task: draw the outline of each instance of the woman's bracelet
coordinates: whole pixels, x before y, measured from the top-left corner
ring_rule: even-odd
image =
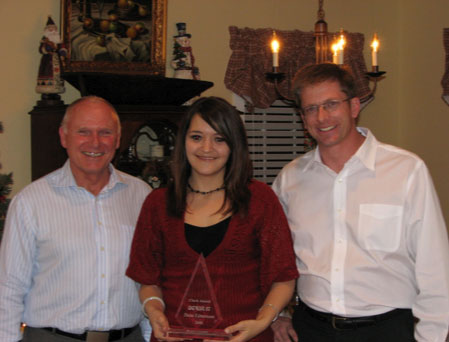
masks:
[[[264,307],[271,307],[276,313],[275,317],[273,318],[272,322],[275,322],[277,319],[279,315],[279,311],[277,307],[274,305],[270,303],[266,303],[268,304],[263,304],[259,309],[258,311],[260,312]]]
[[[148,318],[148,316],[145,310],[145,307],[148,302],[152,300],[154,300],[158,301],[162,304],[163,308],[164,311],[165,309],[165,303],[162,298],[156,296],[152,296],[147,298],[142,302],[142,311],[144,315],[144,316]]]

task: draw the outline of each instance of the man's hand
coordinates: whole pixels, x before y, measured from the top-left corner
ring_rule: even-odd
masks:
[[[271,324],[271,327],[274,333],[274,342],[289,342],[291,341],[298,342],[298,338],[296,333],[292,325],[291,319],[287,317],[279,317],[275,322]]]

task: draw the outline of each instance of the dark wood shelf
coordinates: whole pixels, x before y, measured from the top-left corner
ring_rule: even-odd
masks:
[[[206,90],[213,86],[212,82],[207,81],[184,79],[169,78],[160,76],[137,74],[119,74],[95,72],[78,72],[74,73],[67,72],[62,75],[66,81],[79,90],[82,96],[91,95],[95,95],[104,98],[115,105],[121,104],[136,105],[173,106],[179,106],[191,99],[199,95]]]

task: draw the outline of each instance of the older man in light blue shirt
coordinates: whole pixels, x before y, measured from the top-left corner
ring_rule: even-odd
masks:
[[[118,116],[112,106],[104,100],[94,97],[87,97],[77,101],[68,108],[60,130],[61,143],[67,150],[69,158],[63,167],[29,185],[14,197],[8,212],[4,235],[0,251],[0,340],[7,342],[19,341],[22,337],[20,331],[20,322],[27,324],[22,341],[42,341],[79,340],[92,341],[97,338],[106,341],[143,341],[142,334],[139,324],[143,318],[137,291],[137,284],[125,276],[131,240],[142,203],[151,189],[145,182],[117,170],[110,164],[120,140],[120,125]]]

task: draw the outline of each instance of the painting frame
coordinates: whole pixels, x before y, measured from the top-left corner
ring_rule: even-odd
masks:
[[[98,1],[86,0],[61,0],[62,41],[67,51],[67,55],[63,60],[63,73],[67,73],[100,72],[118,74],[137,74],[165,76],[166,50],[167,1],[168,0],[140,0],[139,4],[147,1],[149,9],[151,7],[150,19],[145,22],[149,27],[148,29],[150,38],[146,41],[139,42],[149,47],[144,61],[134,60],[108,60],[102,59],[86,60],[73,58],[74,54],[74,36],[75,19],[73,19],[75,10],[80,10],[82,4],[98,4]],[[125,35],[123,41],[128,42],[133,40]],[[129,0],[129,3],[137,7],[136,2]],[[109,6],[113,2],[109,0],[108,2]],[[91,31],[92,35],[99,34]],[[115,36],[109,32],[109,35]]]

